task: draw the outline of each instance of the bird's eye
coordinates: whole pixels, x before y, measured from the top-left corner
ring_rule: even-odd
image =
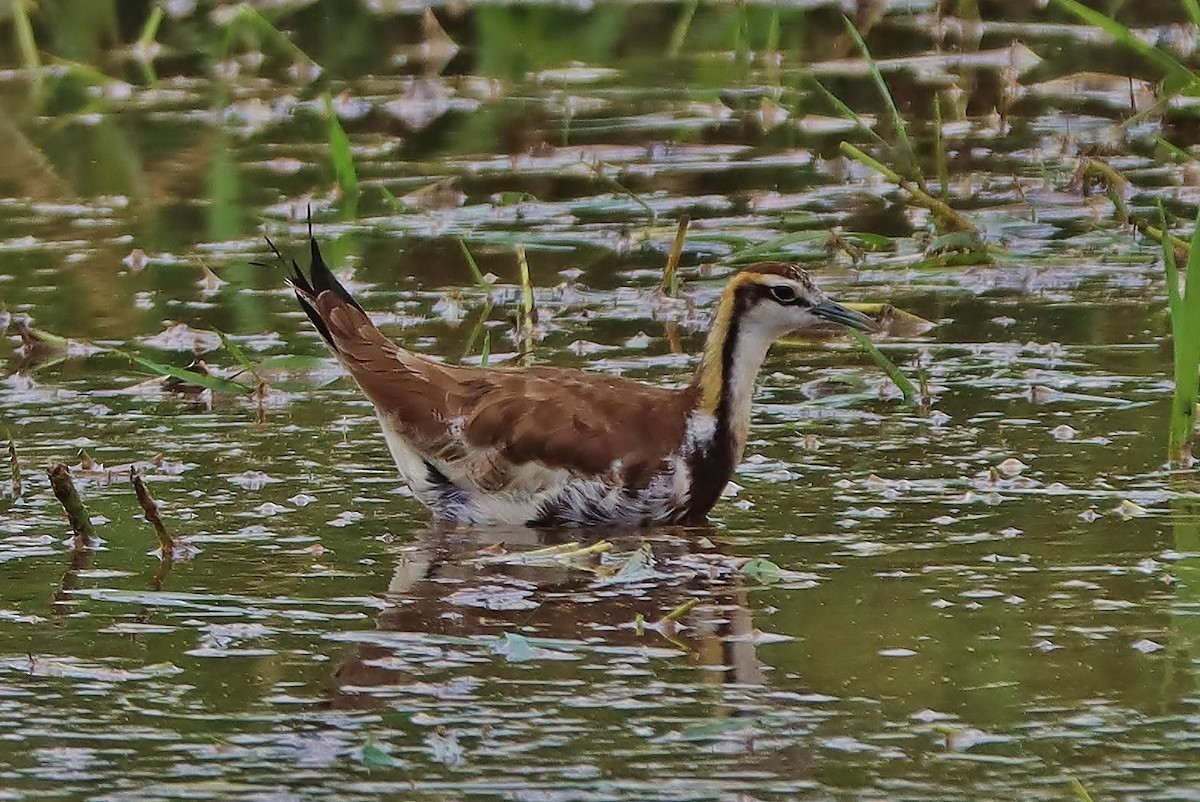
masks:
[[[793,287],[785,285],[778,285],[771,288],[771,293],[774,299],[782,303],[790,303],[796,300],[796,293]]]

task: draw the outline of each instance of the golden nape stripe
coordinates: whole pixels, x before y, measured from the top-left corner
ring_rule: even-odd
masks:
[[[745,284],[748,273],[738,273],[730,282],[723,294],[712,319],[697,374],[700,392],[699,411],[709,415],[715,416],[724,394],[726,378],[723,364],[726,341],[729,336],[736,302],[736,293],[739,285]]]

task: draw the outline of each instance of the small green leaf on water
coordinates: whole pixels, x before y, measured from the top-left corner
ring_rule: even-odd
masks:
[[[1073,794],[1079,802],[1095,802],[1085,786],[1079,780],[1072,778],[1070,782],[1070,787]]]
[[[534,655],[532,647],[527,638],[519,634],[506,632],[501,635],[495,648],[496,653],[501,654],[509,662],[525,662],[533,659]]]
[[[756,718],[731,717],[707,722],[688,727],[682,730],[668,734],[657,740],[673,742],[692,742],[716,740],[728,740],[731,736],[748,734],[760,724],[760,720]]]
[[[1114,510],[1122,520],[1129,520],[1136,517],[1144,517],[1149,514],[1147,509],[1127,499],[1123,499]]]
[[[643,544],[640,548],[632,553],[614,576],[608,579],[606,583],[620,583],[640,581],[653,575],[652,563],[653,555],[652,549],[649,544]]]
[[[369,743],[362,747],[360,759],[361,763],[369,768],[386,768],[397,767],[398,761],[382,749],[373,743]]]
[[[745,563],[741,568],[743,575],[761,584],[772,584],[779,581],[781,572],[780,567],[771,561],[761,558],[754,558]]]

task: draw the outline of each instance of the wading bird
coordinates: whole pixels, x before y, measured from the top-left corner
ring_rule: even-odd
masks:
[[[693,381],[683,388],[662,388],[614,376],[555,367],[508,368],[446,365],[402,348],[385,337],[325,264],[315,239],[310,237],[311,263],[307,279],[294,260],[290,283],[313,325],[374,406],[388,447],[402,476],[436,520],[461,524],[510,524],[536,526],[647,525],[703,521],[744,455],[756,378],[769,347],[779,337],[830,321],[863,330],[874,328],[872,319],[828,299],[796,264],[757,263],[733,275],[722,293]]]

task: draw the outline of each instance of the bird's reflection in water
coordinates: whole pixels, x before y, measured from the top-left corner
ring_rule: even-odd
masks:
[[[643,531],[551,530],[493,527],[476,530],[429,528],[395,551],[395,566],[385,597],[390,606],[377,616],[375,633],[364,633],[337,668],[334,707],[372,707],[389,695],[386,689],[429,680],[432,673],[445,680],[451,659],[412,659],[415,652],[445,649],[461,656],[463,649],[487,656],[486,643],[498,643],[505,633],[517,633],[538,644],[541,639],[629,650],[630,655],[651,648],[697,667],[696,683],[761,684],[764,677],[756,652],[753,619],[738,561],[723,552],[720,532],[710,527],[677,527]],[[471,665],[468,669],[473,676],[487,675],[486,666]]]

